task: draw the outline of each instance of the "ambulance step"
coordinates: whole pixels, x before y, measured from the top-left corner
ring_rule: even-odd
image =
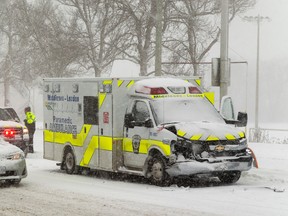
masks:
[[[133,175],[144,176],[144,174],[142,170],[138,170],[130,169],[126,167],[122,167],[124,166],[120,167],[119,166],[118,172],[131,174]]]

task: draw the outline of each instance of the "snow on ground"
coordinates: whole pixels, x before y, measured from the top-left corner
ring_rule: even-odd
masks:
[[[189,187],[174,184],[169,187],[159,187],[150,185],[146,182],[136,181],[142,178],[124,178],[101,175],[69,175],[59,169],[55,162],[43,159],[42,137],[43,131],[38,129],[35,135],[35,153],[27,156],[28,177],[21,182],[19,186],[0,185],[0,215],[8,216],[17,215],[38,215],[131,215],[200,215],[207,216],[214,215],[253,216],[258,215],[265,216],[272,215],[283,216],[288,214],[288,159],[287,155],[288,149],[288,144],[275,144],[251,143],[250,146],[254,151],[258,159],[259,169],[254,168],[248,172],[245,172],[237,183],[232,185],[220,185],[217,180],[205,181],[196,181]]]

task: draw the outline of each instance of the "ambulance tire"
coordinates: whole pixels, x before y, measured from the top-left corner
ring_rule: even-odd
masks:
[[[239,171],[233,171],[229,172],[224,172],[218,175],[218,177],[221,182],[221,183],[230,184],[235,183],[239,180],[241,176],[241,172]]]
[[[170,178],[168,174],[166,173],[165,168],[165,163],[163,159],[160,155],[156,154],[156,155],[152,157],[152,158],[149,162],[149,172],[151,173],[150,178],[151,183],[157,186],[170,186],[171,179]]]
[[[67,149],[69,150],[66,150],[64,157],[64,162],[63,160],[65,167],[66,173],[69,174],[73,174],[76,169],[75,157],[73,151],[71,149]]]

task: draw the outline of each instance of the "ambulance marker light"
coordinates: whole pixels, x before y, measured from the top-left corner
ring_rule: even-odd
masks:
[[[189,87],[189,93],[192,94],[201,94],[202,92],[196,87]]]
[[[153,95],[163,94],[167,94],[167,92],[164,88],[160,87],[158,88],[151,88],[150,90],[150,94]]]

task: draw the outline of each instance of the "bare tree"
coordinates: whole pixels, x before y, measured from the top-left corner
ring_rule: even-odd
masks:
[[[82,56],[81,49],[81,45],[77,38],[73,38],[73,32],[75,32],[75,28],[72,23],[68,23],[65,18],[65,16],[61,10],[49,0],[41,0],[32,5],[22,4],[21,13],[21,17],[22,21],[19,21],[25,29],[22,36],[24,46],[27,58],[25,59],[26,63],[26,70],[24,74],[40,76],[59,77],[63,77],[72,76],[78,73],[78,68],[74,68],[74,62]]]
[[[37,78],[45,76],[72,76],[79,70],[73,70],[72,64],[81,54],[79,51],[80,44],[72,37],[73,27],[66,22],[62,13],[53,5],[51,1],[45,0],[38,1],[34,4],[28,4],[26,0],[12,0],[7,4],[1,15],[0,31],[3,37],[2,46],[1,75],[4,85],[4,91],[5,105],[9,104],[8,95],[9,97],[9,86],[14,86],[21,93],[25,95],[24,88],[29,92],[33,85],[37,84]]]
[[[126,28],[130,34],[130,49],[125,51],[126,57],[132,61],[140,65],[140,76],[143,76],[147,74],[148,64],[149,61],[154,55],[152,40],[153,38],[153,28],[155,27],[156,9],[156,0],[115,0],[118,4],[119,9],[126,12],[130,16],[126,23]]]
[[[19,35],[18,28],[16,20],[17,14],[17,10],[13,9],[16,4],[16,1],[11,1],[5,5],[5,8],[2,8],[0,16],[0,30],[2,38],[1,51],[2,51],[1,56],[1,62],[0,69],[1,79],[4,85],[4,106],[9,106],[10,102],[9,101],[9,88],[13,80],[18,78],[14,73],[15,63],[18,53]]]
[[[59,3],[66,6],[66,11],[68,11],[70,16],[74,21],[75,28],[77,29],[77,37],[81,42],[82,50],[84,53],[78,63],[88,71],[92,69],[96,77],[100,76],[111,64],[122,51],[121,51],[125,45],[126,41],[124,37],[127,33],[121,29],[121,27],[127,18],[125,13],[117,10],[113,1],[100,0],[96,1],[90,0],[58,0]]]
[[[218,40],[220,36],[219,20],[220,10],[221,8],[219,7],[220,1],[216,0],[179,0],[172,3],[173,12],[170,17],[169,29],[165,37],[165,41],[164,45],[166,49],[170,51],[170,56],[168,56],[169,60],[175,62],[182,62],[191,63],[193,68],[193,75],[199,75],[199,63],[204,60],[207,54]],[[230,2],[230,21],[238,14],[254,6],[255,1],[245,0],[235,0]],[[185,72],[185,67],[189,69],[189,66],[182,66],[182,72]]]

